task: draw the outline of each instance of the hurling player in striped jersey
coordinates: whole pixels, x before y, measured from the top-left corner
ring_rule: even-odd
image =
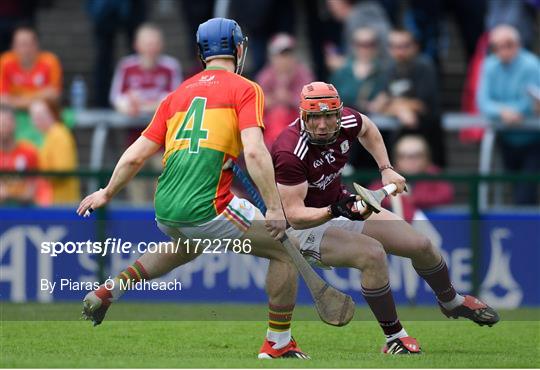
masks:
[[[380,169],[383,185],[396,184],[398,194],[405,190],[405,178],[396,172],[391,165],[381,136],[377,128],[369,118],[353,109],[344,106],[334,86],[323,82],[313,82],[303,87],[301,94],[300,117],[281,133],[271,149],[278,188],[287,219],[291,226],[287,233],[299,238],[302,254],[312,263],[324,266],[352,267],[361,270],[361,292],[386,336],[385,353],[396,354],[416,354],[422,352],[416,339],[409,336],[399,321],[390,286],[386,254],[391,254],[410,258],[416,271],[433,290],[443,313],[449,317],[465,317],[481,325],[494,325],[499,319],[497,313],[485,303],[472,296],[458,294],[451,283],[447,266],[439,251],[434,247],[428,238],[414,230],[410,225],[388,210],[384,210],[377,214],[357,203],[358,198],[350,193],[341,182],[341,172],[349,157],[353,140],[359,140],[376,161]]]

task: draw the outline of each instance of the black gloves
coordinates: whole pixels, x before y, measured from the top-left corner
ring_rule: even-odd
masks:
[[[365,220],[371,215],[373,211],[368,207],[364,205],[362,201],[357,201],[360,202],[365,206],[361,209],[357,209],[355,204],[356,200],[356,195],[351,195],[345,198],[344,198],[333,204],[328,207],[329,212],[334,218],[342,216],[351,220]]]

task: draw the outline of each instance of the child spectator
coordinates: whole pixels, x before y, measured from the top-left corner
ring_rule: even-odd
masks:
[[[16,142],[14,134],[15,126],[15,119],[12,110],[8,107],[0,105],[0,170],[24,172],[30,170],[37,170],[38,164],[38,153],[34,146],[25,142]],[[0,177],[0,204],[30,204],[34,202],[37,188],[35,179],[30,177],[6,176]]]
[[[54,102],[47,100],[39,100],[33,102],[30,107],[30,115],[36,127],[44,133],[44,143],[39,152],[39,169],[43,171],[70,171],[76,169],[78,161],[76,144],[71,132],[61,121],[58,105]],[[68,177],[53,177],[49,182],[52,187],[52,204],[59,204],[72,203],[80,200],[80,186],[78,178]]]

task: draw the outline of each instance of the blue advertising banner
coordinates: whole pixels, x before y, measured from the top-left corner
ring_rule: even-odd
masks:
[[[70,209],[0,208],[0,298],[5,301],[22,302],[32,301],[47,302],[70,300],[81,300],[98,280],[98,254],[87,253],[86,246],[96,241],[100,225],[95,216],[82,220]],[[481,297],[495,307],[506,308],[540,305],[540,214],[491,213],[483,215],[481,222],[481,257],[480,264]],[[242,302],[261,303],[266,301],[264,286],[267,261],[253,256],[228,252],[204,255],[160,278],[159,282],[177,281],[182,284],[172,289],[128,292],[124,299],[139,300],[195,302]],[[106,253],[106,276],[114,276],[141,255],[138,246],[151,247],[151,242],[169,241],[156,226],[152,210],[110,208],[107,212],[104,228],[110,252],[131,242],[125,253]],[[438,213],[426,214],[428,221],[418,221],[415,226],[428,235],[443,254],[449,266],[451,277],[456,290],[466,293],[472,289],[472,251],[470,247],[470,222],[466,213]],[[392,288],[397,303],[435,304],[435,299],[428,286],[418,276],[407,259],[389,256],[389,269]],[[337,288],[352,295],[358,303],[364,303],[360,296],[360,271],[352,269],[318,270],[328,282]],[[311,298],[306,287],[301,285],[298,297],[298,303],[311,303]],[[54,242],[62,242],[66,250],[56,256],[52,256]]]

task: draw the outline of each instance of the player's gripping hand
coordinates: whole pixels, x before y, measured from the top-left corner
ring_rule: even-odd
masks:
[[[351,220],[365,220],[371,215],[373,211],[370,207],[366,207],[363,203],[361,204],[362,208],[357,208],[357,204],[361,202],[360,198],[354,195],[350,195],[350,196],[342,199],[334,204],[330,205],[330,210],[334,218],[342,216]]]
[[[275,240],[280,240],[284,237],[286,228],[286,220],[282,209],[280,208],[278,209],[268,209],[265,216],[265,225],[266,229]]]
[[[406,190],[406,179],[398,173],[393,170],[394,169],[388,168],[383,170],[381,176],[382,176],[382,180],[383,186],[385,186],[392,183],[396,185],[397,189],[393,194],[397,194],[401,193]]]
[[[77,210],[77,212],[80,216],[87,217],[96,209],[103,206],[109,202],[111,198],[107,193],[105,189],[99,189],[99,190],[89,195],[82,200]]]

